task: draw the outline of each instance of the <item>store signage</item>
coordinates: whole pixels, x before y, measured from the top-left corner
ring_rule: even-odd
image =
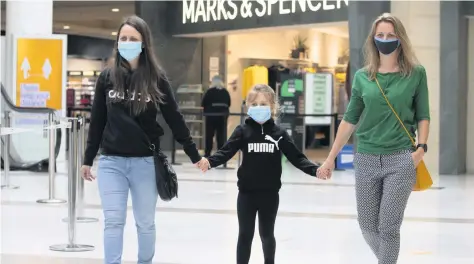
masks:
[[[65,75],[67,52],[67,35],[50,35],[44,37],[38,36],[29,37],[15,36],[14,41],[14,67],[13,78],[15,82],[16,90],[15,97],[16,105],[23,107],[46,107],[58,110],[62,109],[63,95],[63,91],[65,84]]]
[[[308,125],[330,125],[332,121],[332,117],[329,115],[332,114],[333,106],[333,91],[334,89],[333,84],[334,82],[333,75],[328,73],[306,73],[305,76],[305,113],[309,115],[328,115],[319,117],[309,116],[305,117],[305,123]]]
[[[326,0],[317,1],[311,0],[244,0],[240,1],[232,0],[183,0],[182,21],[183,24],[194,23],[201,23],[218,21],[223,20],[233,20],[237,18],[242,18],[261,17],[277,15],[285,15],[297,13],[315,12],[335,10],[348,6],[350,0],[338,0],[334,1]]]

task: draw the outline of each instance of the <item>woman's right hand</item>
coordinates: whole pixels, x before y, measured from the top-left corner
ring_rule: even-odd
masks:
[[[91,166],[83,165],[80,170],[81,176],[84,180],[91,181],[95,179],[91,172]]]
[[[334,160],[330,159],[326,159],[324,163],[318,168],[317,173],[317,177],[323,179],[330,179],[332,175],[332,172],[335,167],[335,165]]]

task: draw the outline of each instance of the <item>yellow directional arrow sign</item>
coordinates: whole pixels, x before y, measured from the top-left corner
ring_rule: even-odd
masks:
[[[65,35],[52,35],[44,37],[19,37],[15,38],[16,51],[15,58],[16,69],[15,73],[16,97],[16,105],[26,107],[46,107],[58,110],[62,109],[63,101],[63,90],[65,86],[65,74],[67,50],[66,42],[67,40]]]

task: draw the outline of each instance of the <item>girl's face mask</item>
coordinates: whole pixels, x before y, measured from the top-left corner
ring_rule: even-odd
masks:
[[[251,118],[258,123],[262,124],[269,120],[271,117],[271,110],[270,106],[252,106],[248,108],[248,112],[247,113],[250,117]]]

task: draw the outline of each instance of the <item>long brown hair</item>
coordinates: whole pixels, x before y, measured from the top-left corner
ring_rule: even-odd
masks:
[[[114,59],[114,63],[111,69],[111,79],[115,90],[119,93],[125,94],[128,89],[138,94],[139,93],[141,98],[150,98],[154,104],[163,103],[163,93],[160,89],[159,84],[162,81],[168,81],[164,71],[158,62],[154,52],[151,32],[146,22],[138,16],[129,16],[119,27],[113,55]],[[126,81],[125,77],[131,69],[129,62],[122,58],[118,51],[118,45],[121,28],[126,25],[129,25],[138,31],[142,37],[142,43],[143,49],[139,56],[138,65],[131,75],[130,81]],[[133,114],[138,115],[146,109],[147,105],[147,100],[126,100],[131,106]],[[124,86],[129,85],[129,87]]]
[[[413,70],[419,63],[413,50],[404,26],[398,18],[389,13],[385,13],[381,15],[373,22],[372,27],[364,45],[364,55],[365,63],[364,67],[368,73],[369,79],[374,80],[380,64],[380,55],[374,41],[377,26],[382,22],[387,22],[392,24],[396,35],[400,42],[400,45],[398,53],[398,63],[400,74],[404,77],[410,76]]]

